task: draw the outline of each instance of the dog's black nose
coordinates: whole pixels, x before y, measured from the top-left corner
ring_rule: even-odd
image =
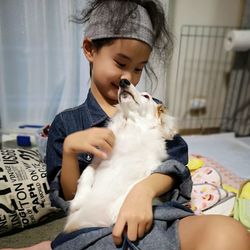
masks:
[[[130,82],[126,79],[121,79],[119,85],[121,88],[125,88],[129,86],[130,84]]]

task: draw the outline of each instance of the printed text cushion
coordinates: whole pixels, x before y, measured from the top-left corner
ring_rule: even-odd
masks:
[[[14,229],[21,229],[45,220],[53,214],[59,210],[53,207],[52,208],[49,198],[49,187],[46,176],[46,166],[43,162],[38,151],[29,149],[16,148],[14,149],[4,149],[0,150],[0,234],[8,232]]]

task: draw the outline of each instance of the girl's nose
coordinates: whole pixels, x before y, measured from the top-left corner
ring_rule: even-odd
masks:
[[[129,72],[123,72],[122,77],[121,75],[121,79],[126,79],[130,82],[132,82],[132,74]]]

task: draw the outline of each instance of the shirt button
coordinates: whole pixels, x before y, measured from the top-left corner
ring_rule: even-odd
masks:
[[[90,162],[91,161],[93,157],[89,154],[87,154],[86,159],[86,160]]]

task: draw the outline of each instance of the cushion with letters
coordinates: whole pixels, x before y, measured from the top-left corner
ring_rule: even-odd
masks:
[[[0,149],[0,234],[4,234],[15,229],[22,229],[45,221],[59,211],[57,208],[51,206],[49,195],[49,187],[46,175],[46,164],[43,162],[39,153],[36,149],[12,148]]]

